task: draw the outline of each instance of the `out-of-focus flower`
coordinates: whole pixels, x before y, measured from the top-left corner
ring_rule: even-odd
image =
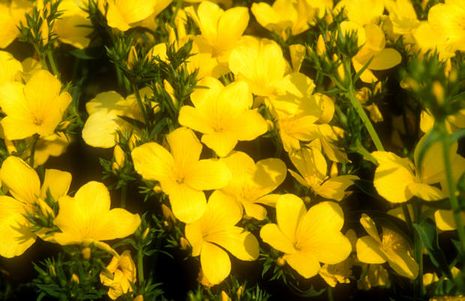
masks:
[[[110,209],[111,201],[109,192],[105,185],[99,182],[92,181],[85,184],[79,188],[74,197],[66,196],[61,197],[58,201],[59,205],[59,211],[54,221],[55,225],[62,231],[55,233],[52,240],[62,245],[79,244],[87,245],[93,243],[105,249],[112,249],[102,241],[126,237],[134,233],[139,226],[141,220],[138,214],[132,214],[126,210],[120,208]]]
[[[344,222],[342,209],[335,203],[331,202],[323,202],[314,206],[307,211],[303,202],[299,197],[291,194],[281,195],[276,204],[276,212],[277,224],[268,224],[262,227],[260,231],[260,236],[263,241],[285,254],[283,258],[292,268],[305,278],[309,278],[317,274],[321,268],[320,262],[331,264],[335,264],[341,262],[347,258],[351,252],[352,248],[350,241],[340,231]]]
[[[68,192],[71,181],[71,173],[53,169],[47,169],[42,187],[37,172],[21,159],[10,155],[3,163],[0,171],[1,185],[7,188],[12,197],[4,195],[0,196],[0,232],[3,238],[0,241],[0,255],[9,258],[23,254],[35,241],[37,236],[41,234],[31,232],[31,224],[24,215],[30,214],[34,214],[37,205],[45,216],[54,214],[44,201],[48,193],[55,200],[57,200]]]
[[[25,14],[32,9],[33,5],[31,1],[23,0],[15,0],[13,1],[2,1],[0,4],[0,48],[5,48],[11,44],[16,38],[19,34],[18,26],[19,26],[21,22],[25,23]]]
[[[235,82],[227,86],[223,86],[219,80],[212,78],[207,78],[198,84],[207,87],[207,89],[199,89],[193,92],[191,97],[194,107],[190,106],[183,106],[179,113],[179,123],[182,125],[203,133],[201,140],[203,143],[215,151],[217,155],[224,157],[233,150],[238,141],[250,141],[267,132],[268,126],[265,120],[256,110],[252,110],[253,100],[252,95],[249,90],[248,85],[244,82]]]
[[[368,215],[363,214],[360,220],[360,222],[369,235],[361,237],[357,240],[356,247],[357,256],[360,262],[371,264],[381,264],[387,262],[392,268],[396,272],[400,275],[414,280],[418,274],[418,265],[411,255],[411,249],[405,239],[398,233],[388,228],[383,228],[382,234],[380,235],[373,220]]]
[[[120,255],[115,255],[109,264],[104,271],[100,273],[100,280],[103,285],[109,287],[108,296],[113,300],[115,300],[122,295],[133,291],[132,285],[136,282],[136,267],[134,262],[131,256],[130,251],[126,250]]]
[[[200,218],[204,213],[206,206],[206,198],[203,191],[217,189],[225,187],[231,178],[231,174],[225,163],[218,160],[208,159],[199,160],[202,149],[202,145],[198,140],[192,130],[185,128],[179,128],[167,135],[167,140],[170,148],[170,152],[158,143],[152,142],[144,144],[135,148],[132,152],[132,157],[135,169],[144,179],[148,180],[159,181],[161,188],[169,197],[173,212],[176,217],[183,222],[187,223],[192,222]]]
[[[185,229],[186,237],[189,241],[192,247],[192,256],[200,256],[200,259],[203,275],[210,285],[215,285],[220,283],[230,274],[231,264],[227,251],[240,260],[251,261],[257,259],[259,254],[259,249],[258,242],[254,235],[240,227],[234,226],[242,219],[242,211],[239,205],[234,201],[223,198],[217,198],[214,194],[210,197],[205,211],[201,218],[194,222],[186,225]]]
[[[92,33],[92,24],[85,9],[88,9],[87,6],[88,1],[82,0],[62,0],[59,5],[58,9],[61,13],[61,17],[55,20],[53,30],[61,42],[68,44],[80,49],[85,48],[89,45],[90,41],[89,35]]]

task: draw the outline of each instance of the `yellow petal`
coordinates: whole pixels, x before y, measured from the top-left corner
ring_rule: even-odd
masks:
[[[231,174],[225,163],[219,160],[209,159],[203,159],[205,160],[200,160],[193,164],[190,170],[186,171],[185,178],[184,182],[191,187],[198,190],[208,190],[219,189],[227,185],[231,178]]]
[[[0,256],[11,258],[23,254],[36,240],[35,235],[29,230],[27,221],[24,216],[25,212],[24,205],[18,201],[8,196],[0,196],[0,234],[2,238],[0,241]]]
[[[86,121],[82,130],[82,137],[86,144],[95,147],[107,148],[111,148],[115,146],[116,142],[117,135],[117,131],[120,127],[118,122],[120,119],[116,112],[108,112],[101,110],[103,111],[98,111],[90,115]]]
[[[344,222],[344,218],[342,210],[340,206],[333,202],[322,202],[310,208],[298,225],[296,237],[296,244],[298,248],[304,252],[312,253],[318,261],[331,264],[339,263],[348,257],[352,249],[351,243],[340,231]]]
[[[97,227],[93,230],[93,239],[98,240],[110,240],[127,237],[135,232],[139,226],[141,221],[139,214],[133,214],[124,209],[118,208],[110,210],[103,218],[104,222],[99,230]]]
[[[280,251],[286,254],[290,254],[296,252],[293,242],[289,240],[278,227],[276,224],[270,224],[265,225],[261,228],[260,232],[260,236],[262,240],[266,243],[270,245],[275,249]]]
[[[369,69],[374,70],[386,70],[394,67],[401,63],[402,58],[399,52],[396,50],[392,48],[384,48],[383,50],[374,56],[369,65]]]
[[[380,243],[375,240],[369,236],[363,236],[357,240],[356,247],[356,251],[358,260],[365,263],[374,264],[380,264],[386,262],[386,258],[384,254],[380,248]]]
[[[171,180],[173,176],[173,171],[175,164],[172,155],[162,146],[156,143],[147,143],[133,149],[131,154],[135,169],[145,180],[152,180],[163,181],[167,179]]]
[[[35,202],[40,195],[40,181],[38,176],[34,169],[33,169],[19,157],[9,156],[3,163],[0,172],[1,181],[9,190],[11,194],[18,200],[25,203],[31,204]]]
[[[24,92],[26,99],[30,102],[34,101],[38,107],[46,107],[50,104],[50,100],[56,98],[60,94],[61,86],[60,81],[49,72],[45,70],[40,70],[35,72],[26,84],[24,88]],[[32,105],[32,103],[29,104]]]
[[[254,235],[250,232],[246,231],[239,227],[231,227],[226,231],[218,232],[209,235],[209,241],[214,243],[222,247],[228,251],[233,255],[239,259],[247,261],[251,261],[257,259],[259,254],[259,249],[258,242]]]
[[[331,177],[315,190],[316,193],[326,198],[338,201],[341,201],[345,195],[345,191],[349,186],[353,185],[354,181],[359,179],[359,177],[351,175],[343,175],[341,176]]]
[[[218,284],[224,280],[229,274],[231,269],[231,263],[228,255],[225,251],[211,243],[204,243],[200,256],[201,265],[204,275],[212,285]]]
[[[249,20],[249,16],[248,9],[244,7],[235,7],[225,11],[221,18],[219,20],[217,29],[218,39],[217,43],[221,43],[219,48],[225,49],[223,48],[229,49],[235,46],[235,44],[240,38],[243,33],[247,27]]]
[[[210,134],[204,134],[201,140],[205,145],[214,150],[217,155],[221,157],[227,156],[234,148],[238,141],[237,137],[234,133],[228,132],[215,132]]]
[[[47,195],[48,192],[56,202],[59,198],[67,194],[71,183],[72,177],[71,173],[59,170],[53,169],[46,169],[45,174],[44,181],[41,190],[41,195],[44,199]]]
[[[417,277],[419,269],[418,265],[412,256],[405,250],[396,252],[392,250],[387,250],[386,254],[387,260],[389,264],[394,270],[396,272],[400,275],[406,277],[410,279],[414,279]]]
[[[204,192],[197,190],[193,189],[185,184],[180,184],[166,190],[167,195],[168,194],[173,213],[176,218],[185,223],[190,223],[198,219],[202,216],[205,211],[206,207],[206,200]],[[163,182],[162,183],[162,189],[164,189]]]
[[[285,194],[280,197],[277,202],[276,207],[276,211],[277,223],[279,227],[283,234],[287,237],[290,242],[295,243],[297,238],[296,237],[296,232],[300,221],[306,213],[306,209],[304,203],[300,198],[295,195],[291,194]]]
[[[433,186],[431,186],[427,184],[414,182],[415,183],[410,183],[407,188],[407,189],[411,194],[416,196],[425,201],[435,201],[447,198],[447,194],[439,189]]]
[[[285,259],[288,264],[302,276],[307,279],[316,275],[320,269],[320,264],[315,256],[310,252],[296,252],[296,253],[285,255],[284,259]]]
[[[267,159],[261,160],[256,163],[256,170],[253,176],[253,180],[257,185],[257,195],[262,196],[273,191],[283,182],[286,177],[286,165],[282,160],[278,159],[271,158]]]
[[[199,159],[202,148],[201,144],[195,135],[193,131],[187,128],[182,127],[175,130],[168,134],[166,138],[170,147],[170,151],[176,163],[177,168],[181,170],[192,167],[192,164],[196,163]]]
[[[434,213],[434,217],[436,224],[437,228],[441,230],[442,231],[449,231],[457,229],[454,216],[452,210],[436,210]],[[463,221],[465,221],[465,212],[461,212],[460,216]]]
[[[378,166],[375,171],[374,185],[378,193],[388,201],[394,203],[400,203],[408,201],[412,196],[407,188],[410,183],[415,182],[415,178],[413,174],[413,168],[412,164],[408,159],[399,157],[393,153],[377,151],[372,153],[372,154],[378,162]]]
[[[360,222],[361,224],[365,230],[369,235],[372,238],[376,241],[380,243],[381,243],[381,239],[375,224],[371,217],[363,213],[360,219]]]
[[[214,133],[214,130],[210,123],[210,118],[201,111],[191,106],[183,106],[180,110],[178,118],[180,125],[191,128],[196,131],[206,134]]]

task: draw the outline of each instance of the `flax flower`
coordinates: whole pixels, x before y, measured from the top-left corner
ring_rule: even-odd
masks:
[[[191,245],[193,256],[200,256],[201,267],[204,276],[209,283],[213,285],[218,284],[224,280],[229,274],[231,269],[231,263],[227,251],[240,260],[251,261],[257,259],[259,254],[258,242],[254,235],[235,225],[242,219],[242,212],[240,207],[236,202],[222,198],[216,198],[213,194],[209,200],[206,210],[200,219],[193,223],[186,225],[185,230],[186,237]]]
[[[61,92],[62,87],[60,81],[47,71],[43,70],[39,70],[33,74],[31,78],[24,84],[17,82],[7,82],[0,86],[0,105],[6,117],[1,120],[2,125],[7,139],[12,140],[28,138],[36,134],[40,136],[48,136],[54,134],[55,130],[62,119],[63,115],[71,101],[71,95],[67,92]]]
[[[31,232],[31,224],[24,215],[33,214],[38,206],[43,214],[51,214],[51,210],[43,201],[47,196],[48,192],[54,200],[56,200],[67,193],[71,182],[71,174],[67,172],[51,169],[47,169],[42,187],[37,172],[21,159],[10,155],[3,163],[0,171],[0,175],[2,186],[6,187],[12,197],[4,195],[0,196],[0,232],[2,236],[2,240],[0,240],[0,255],[9,258],[23,254],[35,241],[38,233]]]
[[[417,264],[411,255],[411,251],[406,240],[398,233],[388,228],[383,228],[382,235],[379,234],[375,224],[371,218],[363,213],[360,222],[368,234],[367,236],[360,237],[357,241],[356,246],[357,258],[362,262],[372,264],[380,264],[388,262],[392,269],[400,275],[414,280],[418,274],[418,266]]]
[[[414,196],[416,196],[426,201],[434,201],[446,198],[448,194],[445,190],[445,177],[442,147],[440,142],[433,143],[428,149],[420,166],[419,157],[419,153],[427,137],[427,133],[418,143],[415,149],[414,156],[414,163],[407,158],[402,158],[391,152],[379,151],[371,153],[379,163],[375,171],[374,186],[380,195],[390,202],[395,203],[399,203],[406,202]],[[449,157],[452,163],[454,177],[458,179],[465,167],[465,159],[457,154],[457,145],[455,142],[450,149]],[[442,184],[440,189],[432,184]],[[431,162],[437,162],[432,165]]]
[[[106,14],[107,21],[109,26],[124,32],[135,26],[140,22],[150,17],[154,18],[157,15],[170,4],[172,0],[105,0],[99,2],[102,11],[104,11],[105,4],[108,5],[108,10]]]
[[[353,184],[354,181],[358,179],[358,177],[353,175],[329,176],[328,173],[328,165],[326,159],[321,151],[321,145],[319,145],[318,141],[314,141],[307,146],[300,149],[289,154],[290,159],[299,172],[297,173],[291,170],[289,171],[294,178],[301,184],[312,189],[317,194],[326,198],[340,201],[344,198],[346,189]]]
[[[277,224],[270,223],[262,227],[260,234],[262,240],[270,245],[274,248],[284,253],[283,259],[296,271],[305,278],[309,278],[317,274],[320,269],[320,262],[330,264],[335,264],[341,262],[347,258],[351,252],[352,248],[349,239],[340,232],[344,222],[342,209],[335,203],[331,202],[323,202],[314,206],[307,211],[303,201],[297,196],[290,194],[286,194],[279,198],[276,205],[276,212]]]
[[[229,59],[229,68],[238,80],[243,80],[247,82],[253,94],[260,96],[271,96],[277,94],[277,86],[282,79],[289,68],[288,64],[283,55],[281,47],[274,41],[266,39],[260,39],[248,36],[243,38],[240,44],[232,50]]]
[[[225,156],[232,151],[238,141],[250,141],[265,133],[268,128],[267,122],[256,110],[252,110],[253,99],[246,82],[235,82],[225,87],[217,79],[211,78],[207,78],[198,84],[207,88],[194,91],[190,97],[195,107],[189,106],[183,106],[180,111],[179,116],[179,123],[202,133],[201,141],[216,152],[221,157]]]
[[[132,214],[126,210],[120,208],[110,209],[111,201],[109,192],[105,185],[99,182],[91,181],[80,187],[73,197],[67,196],[63,196],[58,200],[59,206],[59,211],[54,221],[55,225],[62,231],[54,234],[53,240],[62,245],[79,244],[87,244],[94,243],[107,249],[110,247],[100,241],[111,240],[128,236],[135,232],[141,221],[138,214]]]
[[[263,220],[266,216],[266,209],[261,205],[275,205],[276,199],[280,196],[275,194],[269,194],[274,190],[283,182],[286,176],[286,165],[282,160],[273,158],[261,160],[255,163],[252,158],[245,153],[241,152],[235,152],[222,160],[228,167],[232,174],[232,178],[228,185],[221,189],[217,190],[212,194],[217,194],[217,198],[230,198],[240,204],[244,209],[247,216],[252,217],[258,220]]]
[[[86,11],[88,1],[82,0],[62,0],[59,5],[58,10],[62,13],[60,17],[54,21],[54,26],[53,30],[61,42],[68,44],[81,49],[87,47],[90,42],[89,36],[92,31],[92,24]]]
[[[221,188],[227,185],[231,177],[231,173],[225,164],[219,160],[207,159],[199,160],[202,149],[202,145],[198,140],[192,130],[185,128],[179,128],[167,135],[167,139],[171,153],[158,143],[150,142],[134,148],[131,155],[134,163],[135,170],[146,180],[159,181],[162,191],[168,195],[174,216],[185,223],[192,222],[201,217],[206,207],[206,198],[203,190],[212,190]]]
[[[108,91],[97,94],[93,99],[86,103],[86,109],[89,115],[84,125],[82,132],[83,140],[89,145],[94,147],[107,148],[114,147],[117,141],[117,132],[130,132],[135,130],[133,126],[121,117],[127,117],[134,120],[143,121],[143,117],[134,94],[129,95],[127,98],[123,98],[120,94],[114,91]],[[140,90],[141,97],[149,96],[152,92],[148,87]]]
[[[187,11],[199,28],[202,35],[194,37],[195,44],[199,47],[200,52],[206,52],[211,53],[213,57],[217,58],[220,63],[227,63],[230,51],[237,45],[241,38],[243,33],[247,27],[249,19],[248,9],[245,7],[236,7],[225,10],[221,9],[218,5],[209,1],[203,1],[198,7],[196,13],[192,10],[187,9]]]
[[[108,294],[111,300],[115,300],[122,295],[133,291],[132,287],[136,281],[136,267],[134,262],[131,256],[130,251],[126,250],[120,255],[115,255],[109,264],[104,271],[100,273],[100,280],[103,285],[109,287]]]
[[[0,48],[5,48],[9,46],[16,38],[19,34],[18,26],[22,22],[26,21],[25,14],[31,10],[33,6],[31,1],[23,0],[15,0],[13,1],[4,1],[0,2],[0,28],[2,29],[0,32]]]

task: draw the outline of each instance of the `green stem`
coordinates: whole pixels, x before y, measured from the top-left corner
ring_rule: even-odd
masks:
[[[328,287],[327,289],[327,293],[328,301],[334,301],[333,289],[332,287]]]
[[[141,97],[140,92],[135,83],[133,83],[132,86],[133,91],[136,97],[137,102],[140,109],[144,118],[145,124],[148,124],[149,120],[148,119],[148,114],[146,110],[146,108]]]
[[[454,218],[456,224],[459,241],[460,255],[461,260],[465,261],[465,230],[463,221],[461,217],[461,210],[458,199],[456,193],[456,185],[454,181],[452,167],[449,154],[450,147],[449,138],[446,127],[445,122],[441,122],[439,126],[440,133],[442,137],[441,140],[442,144],[444,165],[447,183],[447,187],[449,192],[449,199]]]
[[[51,49],[48,49],[46,52],[47,57],[52,73],[57,76],[59,75],[59,73],[54,57]]]
[[[31,138],[33,139],[32,141],[30,155],[29,162],[30,166],[34,168],[34,161],[36,146],[39,139],[39,135],[37,134],[36,134]]]
[[[354,93],[353,87],[349,87],[351,88],[346,92],[346,96],[350,101],[352,105],[361,119],[371,138],[375,146],[378,151],[384,151],[384,148],[380,139],[369,118],[362,106],[362,105],[356,97]]]
[[[144,256],[143,251],[143,246],[140,246],[137,251],[137,271],[139,284],[141,287],[144,282],[144,278],[143,259]]]
[[[122,208],[126,208],[127,189],[127,185],[125,185],[121,188],[121,192],[120,207]]]

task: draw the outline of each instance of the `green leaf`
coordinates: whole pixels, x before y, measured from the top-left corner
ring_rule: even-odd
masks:
[[[447,260],[445,255],[441,249],[438,242],[438,236],[437,232],[436,227],[433,221],[429,219],[425,219],[419,223],[414,223],[413,226],[415,230],[427,251],[431,261],[436,268],[444,275],[452,279],[452,277]]]

